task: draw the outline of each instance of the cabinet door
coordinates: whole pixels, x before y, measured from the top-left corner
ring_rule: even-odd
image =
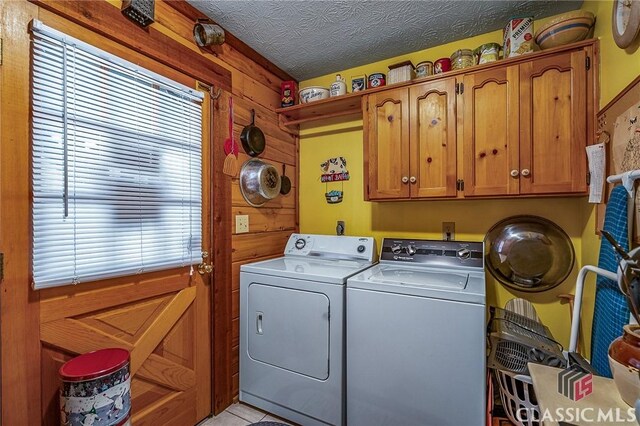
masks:
[[[409,179],[409,117],[408,88],[403,88],[372,94],[368,96],[364,125],[364,173],[367,178],[365,192],[368,200],[383,199],[408,198],[410,194]]]
[[[520,193],[527,194],[586,192],[586,157],[585,150],[587,135],[587,84],[586,53],[581,50],[539,59],[520,65],[521,109]]]
[[[465,75],[463,79],[463,142],[464,196],[489,196],[518,194],[518,176],[512,176],[512,170],[518,170],[519,116],[519,84],[518,65],[494,69]]]
[[[445,80],[426,83],[411,87],[409,92],[410,106],[410,177],[411,197],[456,197],[456,109],[455,78],[450,78]]]

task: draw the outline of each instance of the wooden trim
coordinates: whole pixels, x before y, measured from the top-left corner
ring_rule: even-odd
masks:
[[[31,158],[29,141],[30,103],[30,85],[29,66],[30,36],[24,23],[38,17],[38,7],[18,1],[3,1],[0,6],[2,10],[1,23],[3,42],[3,64],[0,68],[1,105],[0,110],[0,158],[4,158],[0,172],[0,251],[5,254],[4,277],[0,284],[0,327],[2,408],[0,423],[7,425],[39,425],[41,421],[40,403],[41,399],[41,347],[39,339],[39,293],[31,290],[31,214],[29,193],[23,189],[29,187]]]
[[[216,85],[226,90],[231,90],[231,73],[223,67],[209,60],[152,27],[144,29],[137,26],[121,14],[119,10],[107,1],[53,0],[28,0],[47,10],[51,11],[84,27],[119,43],[137,52],[194,78],[210,85]]]
[[[225,43],[232,47],[239,52],[282,80],[296,80],[287,73],[265,58],[259,53],[232,34],[225,30]],[[187,2],[183,0],[168,0],[164,2],[183,15],[190,19],[195,23],[198,19],[208,19],[215,24],[214,21]]]
[[[213,240],[212,258],[215,270],[212,295],[213,299],[212,306],[212,340],[213,344],[212,353],[213,394],[212,402],[214,415],[218,414],[232,403],[233,396],[232,391],[231,356],[232,352],[231,337],[231,279],[232,275],[231,236],[231,179],[222,172],[225,156],[223,148],[225,137],[224,132],[216,131],[212,136],[211,160],[212,164],[212,202],[213,206],[212,210],[213,218],[212,224]],[[227,123],[229,115],[228,105],[230,94],[223,91],[221,95],[214,103],[213,110],[213,123]]]

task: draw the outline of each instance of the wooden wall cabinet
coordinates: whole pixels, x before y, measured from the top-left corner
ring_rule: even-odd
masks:
[[[459,197],[498,197],[584,194],[587,189],[587,172],[585,147],[593,141],[591,120],[595,109],[595,83],[593,61],[594,43],[549,54],[542,53],[494,64],[421,83],[371,93],[363,98],[364,120],[365,196],[367,200],[379,200]]]
[[[455,78],[450,78],[398,89],[375,93],[364,98],[365,105],[364,125],[365,141],[365,169],[366,182],[365,195],[368,200],[422,198],[455,197],[456,163]]]

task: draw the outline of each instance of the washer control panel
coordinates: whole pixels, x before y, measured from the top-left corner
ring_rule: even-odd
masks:
[[[304,256],[334,259],[363,261],[371,263],[377,261],[377,256],[375,239],[371,237],[336,236],[309,234],[299,234],[295,233],[290,236],[284,251],[284,256]]]
[[[427,266],[462,266],[484,268],[484,242],[445,241],[435,240],[420,240],[385,238],[383,241],[380,261],[387,261],[408,262],[420,264]]]

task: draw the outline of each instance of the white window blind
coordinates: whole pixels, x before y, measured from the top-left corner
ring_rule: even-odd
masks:
[[[63,34],[35,20],[32,25],[32,161],[33,281],[36,289],[191,265],[200,262],[201,250],[202,171],[201,166],[201,114],[202,94]]]

